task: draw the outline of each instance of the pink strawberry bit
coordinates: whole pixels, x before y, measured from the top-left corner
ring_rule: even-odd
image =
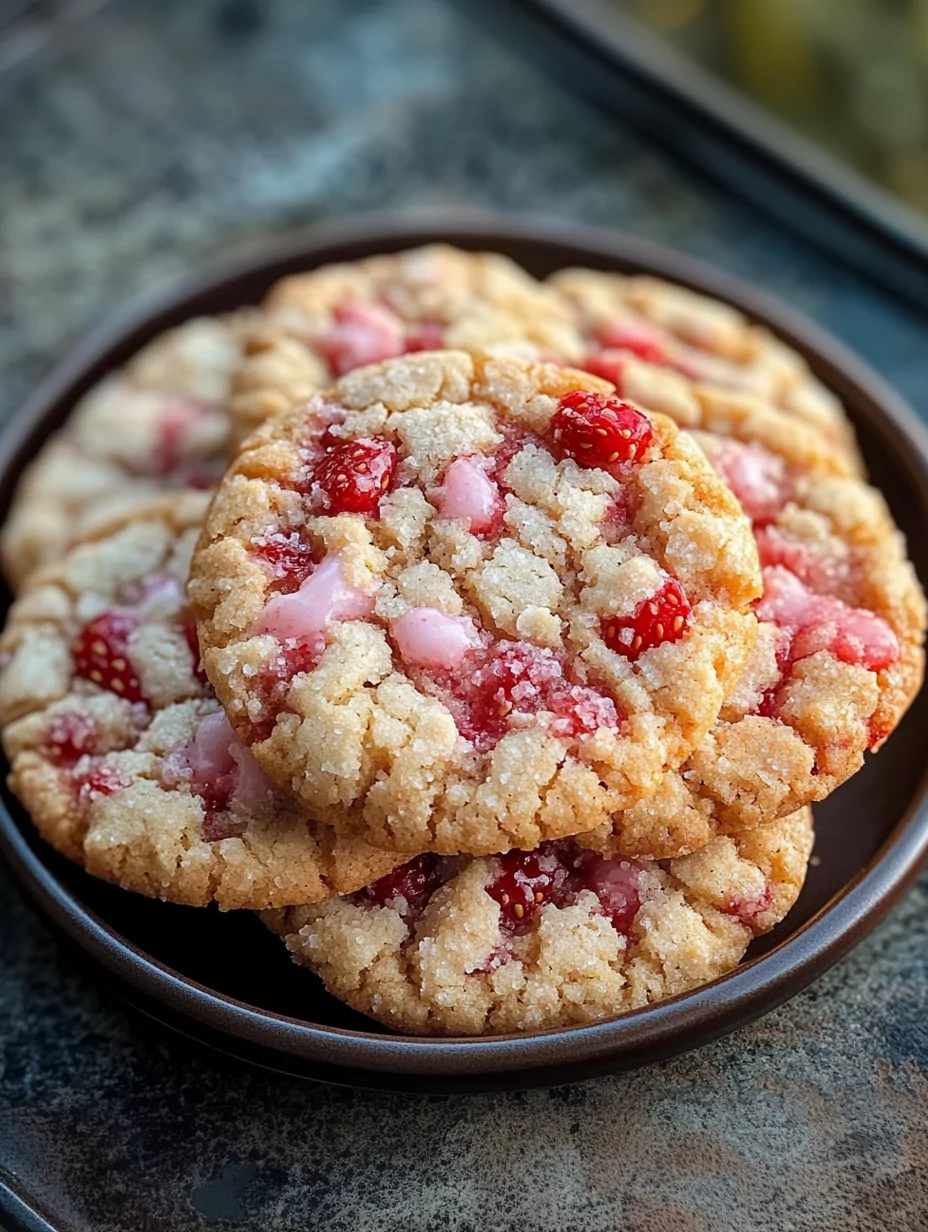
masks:
[[[262,534],[251,539],[252,554],[267,571],[271,579],[267,592],[279,594],[291,593],[297,590],[316,568],[316,553],[313,545],[305,541],[297,530],[288,534],[280,532]]]
[[[82,775],[76,775],[74,780],[82,803],[87,804],[100,797],[110,796],[129,787],[130,783],[113,768],[105,763],[100,763]]]
[[[151,474],[166,477],[179,468],[184,460],[184,448],[193,423],[208,413],[210,408],[201,403],[188,399],[172,398],[165,401],[158,423],[159,436],[152,458]]]
[[[662,644],[677,642],[687,634],[692,622],[692,611],[684,591],[676,580],[668,579],[654,596],[638,605],[631,617],[611,616],[604,618],[602,625],[602,636],[607,648],[634,662],[644,653]]]
[[[442,865],[439,857],[431,853],[425,853],[400,866],[382,878],[359,891],[359,898],[379,907],[391,907],[404,916],[417,916],[423,911],[431,896],[442,882]]]
[[[477,534],[495,529],[499,524],[503,508],[503,504],[497,483],[487,472],[491,460],[470,456],[457,458],[448,468],[441,484],[434,492],[439,518],[466,520],[472,533]]]
[[[444,327],[441,322],[433,321],[423,321],[408,328],[405,341],[405,352],[410,353],[443,349],[444,343]]]
[[[792,487],[784,459],[755,444],[746,444],[727,438],[714,438],[713,462],[721,477],[731,489],[752,522],[762,524],[775,518],[783,509],[790,497]]]
[[[68,711],[53,715],[45,730],[45,742],[51,760],[57,765],[63,767],[73,767],[85,754],[91,754],[95,751],[98,734],[97,725],[90,716],[78,711]]]
[[[522,935],[532,928],[537,913],[547,902],[559,907],[565,903],[570,886],[572,869],[565,850],[552,844],[546,844],[534,851],[514,850],[495,858],[496,874],[486,887],[486,893],[500,905],[500,929],[506,935]]]
[[[102,614],[88,623],[75,637],[71,647],[75,674],[78,678],[87,679],[101,688],[112,692],[130,702],[139,702],[144,700],[140,681],[128,657],[128,644],[138,625],[138,621],[133,615],[115,611]]]
[[[849,557],[832,554],[828,550],[792,538],[776,525],[756,527],[755,534],[761,567],[781,565],[794,574],[810,589],[820,593],[829,593],[848,583],[851,577],[852,565]]]
[[[551,435],[562,456],[570,457],[584,468],[611,468],[640,459],[653,440],[653,428],[648,418],[629,404],[598,393],[580,390],[563,396],[551,421]]]
[[[335,310],[333,323],[319,345],[323,355],[335,375],[342,375],[358,367],[401,355],[407,350],[406,331],[403,321],[386,306],[372,301],[357,301],[342,305]]]
[[[377,516],[381,498],[392,486],[398,462],[396,447],[389,441],[379,438],[366,438],[341,442],[328,446],[328,452],[316,464],[312,473],[310,492],[328,514],[355,513],[373,517]]]
[[[754,606],[758,619],[775,624],[790,637],[789,661],[795,661],[821,651],[827,651],[843,662],[864,667],[875,672],[886,670],[898,660],[900,652],[897,636],[885,620],[868,611],[852,608],[835,597],[815,594],[801,580],[782,566],[774,566],[763,569],[764,595]]]
[[[570,682],[565,676],[562,661],[550,650],[527,643],[500,642],[488,652],[475,652],[466,660],[450,686],[452,691],[451,708],[462,736],[483,752],[489,751],[519,719],[545,711],[554,714],[548,730],[565,739],[581,739],[602,727],[617,728],[619,716],[612,698],[595,688]]]
[[[769,909],[772,903],[773,895],[770,884],[766,882],[757,894],[735,897],[722,910],[727,914],[734,916],[746,927],[752,927],[759,916]]]
[[[428,607],[417,607],[411,609],[392,623],[391,630],[402,658],[410,666],[454,671],[458,669],[466,654],[480,645],[479,632],[470,618],[449,615],[437,609]]]
[[[251,631],[252,635],[270,633],[282,641],[294,640],[315,642],[321,646],[327,628],[336,621],[365,619],[373,609],[373,598],[345,580],[343,565],[337,556],[331,554],[326,556],[295,592],[274,596],[266,606]]]
[[[601,351],[587,356],[578,366],[585,371],[610,382],[616,387],[617,392],[621,394],[623,389],[624,373],[628,361],[627,356],[621,352],[613,351]]]
[[[237,736],[222,713],[206,715],[197,727],[192,743],[174,751],[165,759],[163,774],[166,783],[186,782],[203,801],[204,817],[204,838],[209,842],[241,833],[242,821],[236,818],[219,820],[217,815],[227,813],[234,800],[247,809],[255,810],[268,800],[274,788]]]
[[[577,862],[584,886],[596,894],[599,899],[603,912],[610,920],[617,932],[627,935],[640,908],[640,885],[643,866],[635,861],[622,857],[609,859],[597,853],[582,853]]]
[[[599,333],[599,342],[603,349],[630,352],[646,362],[665,367],[671,362],[660,333],[645,323],[632,320],[617,320],[605,326]]]

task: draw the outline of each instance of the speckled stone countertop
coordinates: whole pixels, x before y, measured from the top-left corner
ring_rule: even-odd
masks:
[[[562,1229],[694,1232],[923,1228],[928,1200],[928,879],[844,963],[784,1008],[714,1046],[648,1070],[556,1091],[456,1099],[377,1095],[306,1086],[202,1055],[146,1026],[80,975],[0,868],[0,1176],[14,1177],[54,1225],[70,1232],[175,1232],[229,1225],[251,1232]],[[802,308],[855,346],[928,416],[928,322],[670,161],[623,127],[560,89],[438,0],[224,0],[117,0],[57,59],[26,66],[0,89],[0,408],[7,415],[39,375],[84,331],[129,298],[280,229],[362,209],[462,202],[520,209],[622,227],[714,260]]]

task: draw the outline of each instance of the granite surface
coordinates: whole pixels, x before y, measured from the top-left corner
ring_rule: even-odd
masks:
[[[818,984],[761,1022],[695,1054],[634,1074],[548,1092],[452,1099],[378,1095],[306,1086],[202,1055],[133,1018],[80,974],[0,869],[0,1167],[57,1226],[70,1232],[176,1232],[229,1225],[245,1232],[566,1229],[680,1232],[925,1228],[928,1176],[928,881],[923,880],[882,927]],[[580,102],[437,0],[223,0],[119,0],[96,17],[69,48],[0,82],[0,408],[8,415],[36,378],[84,331],[129,297],[280,229],[362,209],[463,202],[521,209],[622,227],[699,254],[757,282],[813,315],[857,348],[928,416],[928,321],[667,159],[639,137]]]

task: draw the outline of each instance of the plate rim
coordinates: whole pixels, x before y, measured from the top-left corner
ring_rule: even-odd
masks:
[[[778,1007],[841,959],[888,914],[928,860],[928,768],[913,791],[911,804],[869,862],[812,917],[773,949],[700,988],[599,1023],[475,1039],[401,1036],[326,1026],[272,1013],[218,993],[147,956],[81,902],[42,860],[4,802],[0,806],[0,845],[17,879],[42,912],[119,985],[124,996],[163,1006],[190,1026],[196,1039],[196,1024],[238,1044],[233,1053],[255,1047],[274,1055],[271,1067],[294,1073],[286,1062],[395,1078],[406,1090],[410,1083],[468,1082],[464,1089],[480,1089],[481,1079],[499,1090],[541,1070],[541,1083],[571,1081],[577,1076],[649,1063],[709,1041]],[[457,209],[364,214],[303,229],[258,245],[155,294],[137,299],[98,326],[40,383],[0,432],[0,477],[16,480],[28,449],[55,429],[63,398],[72,402],[121,348],[130,350],[163,327],[166,318],[183,319],[183,306],[252,277],[279,277],[279,269],[304,258],[307,269],[332,259],[330,250],[359,244],[374,253],[429,242],[568,246],[617,267],[655,273],[734,304],[799,349],[830,388],[853,393],[858,412],[904,464],[923,497],[923,510],[928,518],[928,431],[907,403],[869,366],[823,328],[731,274],[628,233],[517,214]]]

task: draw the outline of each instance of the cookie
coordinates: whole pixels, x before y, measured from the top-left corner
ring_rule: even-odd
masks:
[[[709,728],[752,643],[756,621],[747,611],[759,584],[751,527],[696,445],[669,422],[608,397],[608,386],[584,374],[510,358],[435,351],[357,370],[289,416],[277,417],[250,439],[218,490],[193,562],[189,592],[196,609],[205,668],[234,727],[268,775],[294,792],[313,815],[395,851],[485,854],[586,830],[654,790],[665,768],[679,765]]]
[[[608,859],[581,848],[571,840],[546,844],[536,851],[475,859],[422,856],[357,894],[264,917],[273,930],[282,934],[294,960],[314,971],[332,994],[388,1027],[408,1034],[467,1036],[534,1031],[592,1023],[691,990],[737,966],[751,941],[780,921],[799,896],[813,844],[811,812],[807,810],[739,838],[720,837],[694,854],[665,862]]]
[[[585,357],[578,365],[622,387],[621,374],[631,357],[652,367],[675,371],[697,386],[742,393],[781,408],[792,418],[816,428],[834,450],[843,455],[852,472],[862,476],[864,472],[854,433],[839,400],[812,374],[804,358],[764,328],[749,321],[734,307],[656,278],[602,273],[581,268],[559,271],[548,280],[574,309],[576,327],[584,339]]]
[[[233,437],[240,442],[269,416],[285,411],[353,368],[415,351],[449,348],[513,353],[529,359],[579,359],[583,348],[572,322],[570,309],[551,289],[538,282],[510,260],[498,254],[464,252],[445,245],[432,246],[330,266],[284,279],[273,286],[263,304],[260,324],[247,341],[244,358],[233,374],[230,407]]]
[[[201,493],[180,493],[151,504],[104,537],[77,547],[36,576],[13,607],[0,642],[0,717],[3,745],[11,766],[10,784],[46,841],[93,874],[139,893],[196,906],[215,901],[223,908],[260,908],[307,903],[355,889],[390,870],[396,860],[357,842],[345,842],[314,823],[262,774],[225,719],[199,668],[199,651],[182,584],[208,499]]]
[[[211,486],[223,472],[229,423],[225,408],[230,371],[240,352],[240,337],[248,317],[240,314],[225,318],[197,318],[156,338],[120,371],[109,376],[83,396],[63,429],[50,439],[22,477],[0,539],[3,570],[14,589],[19,589],[33,569],[56,560],[74,543],[133,510],[144,507],[161,489]]]
[[[763,571],[764,595],[755,605],[759,635],[740,678],[725,701],[719,721],[680,770],[666,776],[655,794],[583,841],[606,852],[637,852],[644,841],[659,856],[690,850],[717,835],[759,825],[826,797],[861,767],[866,750],[879,748],[899,721],[923,682],[925,600],[882,494],[856,479],[804,471],[786,449],[776,454],[761,445],[696,432],[696,438],[753,520]]]

